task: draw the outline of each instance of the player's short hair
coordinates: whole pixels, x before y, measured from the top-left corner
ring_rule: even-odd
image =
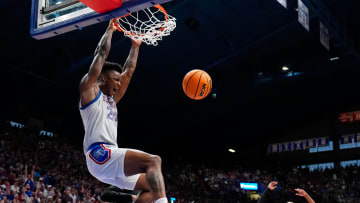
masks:
[[[103,66],[102,69],[101,73],[105,73],[105,72],[113,70],[118,72],[121,73],[122,73],[123,69],[123,68],[120,64],[112,62],[106,61]]]

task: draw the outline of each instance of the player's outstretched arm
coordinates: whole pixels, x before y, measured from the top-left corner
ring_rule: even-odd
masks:
[[[297,191],[296,195],[299,196],[301,196],[305,198],[306,199],[308,203],[315,203],[315,202],[311,197],[309,194],[307,194],[305,190],[301,189],[295,189],[296,193]]]
[[[24,167],[25,172],[24,170],[25,177],[24,175],[25,180],[23,181],[26,181],[28,176],[27,165],[25,163],[25,169]]]
[[[34,179],[35,165],[33,165],[31,175],[31,179],[34,180],[36,179]]]
[[[266,189],[258,201],[258,203],[266,203],[267,199],[268,194],[269,196],[270,191],[274,191],[277,187],[278,182],[277,181],[273,181],[269,183]]]
[[[93,88],[97,83],[97,80],[101,73],[101,71],[106,59],[109,54],[111,47],[111,41],[113,32],[116,30],[113,20],[110,20],[109,25],[106,30],[98,44],[98,45],[95,51],[95,56],[90,67],[88,72],[82,79],[80,83],[80,91],[81,93],[88,90]]]
[[[140,41],[132,40],[132,44],[130,52],[124,66],[123,72],[121,73],[120,80],[120,88],[116,95],[115,96],[114,100],[115,98],[116,104],[122,98],[125,93],[127,89],[133,74],[136,68],[137,60],[138,60],[139,48],[142,42],[143,41]]]

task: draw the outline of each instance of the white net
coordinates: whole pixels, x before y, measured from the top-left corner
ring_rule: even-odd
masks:
[[[161,6],[157,5],[156,6],[144,9],[127,15],[123,17],[117,18],[118,23],[119,25],[118,29],[124,33],[124,35],[134,40],[141,40],[145,43],[149,45],[158,46],[158,41],[163,39],[161,37],[170,35],[170,32],[176,28],[176,19],[173,17],[167,14],[165,10]]]

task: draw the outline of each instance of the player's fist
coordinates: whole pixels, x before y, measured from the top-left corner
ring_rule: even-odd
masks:
[[[296,193],[297,191],[296,195],[299,196],[303,197],[307,195],[306,191],[302,189],[295,189]]]
[[[276,189],[277,187],[278,182],[277,181],[273,181],[268,184],[268,189],[270,189],[272,191]]]
[[[134,46],[139,47],[141,45],[142,41],[140,40],[135,40],[131,39],[133,47]]]
[[[115,25],[116,21],[116,19],[111,19],[109,22],[108,29],[113,30],[111,31],[116,31],[117,29]]]

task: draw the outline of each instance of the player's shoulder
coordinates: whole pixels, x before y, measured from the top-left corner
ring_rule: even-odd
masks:
[[[98,84],[94,84],[94,85],[89,86],[91,87],[86,86],[80,87],[80,94],[81,96],[90,95],[88,94],[95,96],[99,94],[100,94],[101,90]]]
[[[88,79],[88,73],[86,73],[82,78],[80,81],[80,86],[84,85],[87,81]]]
[[[88,74],[85,74],[81,80],[80,81],[79,87],[80,93],[86,91],[91,90],[95,90],[97,93],[99,89],[99,86],[97,82],[91,83],[93,82],[89,83],[88,79]]]
[[[81,87],[80,85],[80,98],[81,106],[84,106],[92,101],[97,98],[100,97],[101,92],[100,87],[96,84],[89,87],[85,86]]]

